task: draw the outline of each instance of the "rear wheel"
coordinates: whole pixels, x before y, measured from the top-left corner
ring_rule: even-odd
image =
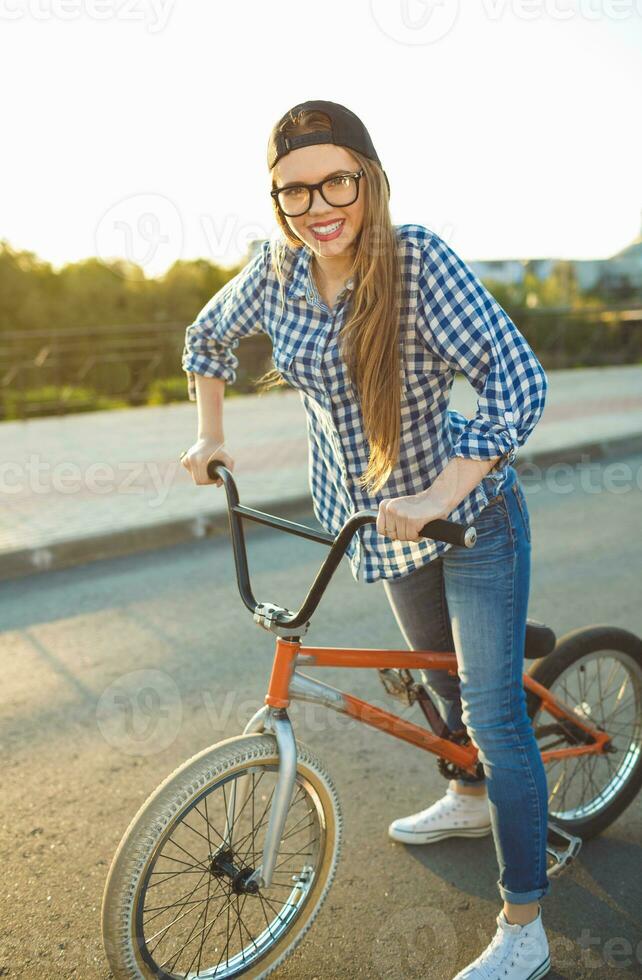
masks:
[[[116,980],[200,978],[266,977],[291,953],[312,924],[333,881],[340,850],[342,820],[336,791],[321,762],[308,747],[297,741],[297,773],[271,885],[256,890],[248,880],[260,862],[280,762],[276,738],[268,733],[240,735],[205,749],[169,775],[136,813],[116,852],[106,882],[102,909],[103,943]],[[226,816],[233,813],[229,833],[225,836]]]
[[[585,839],[595,836],[613,822],[633,800],[642,785],[642,641],[633,633],[616,627],[592,626],[572,631],[560,639],[554,652],[532,664],[528,674],[572,708],[577,715],[593,723],[610,734],[615,749],[613,753],[570,757],[546,763],[549,798],[549,815],[566,830]],[[540,751],[576,744],[560,722],[543,709],[541,701],[528,691],[528,705]]]

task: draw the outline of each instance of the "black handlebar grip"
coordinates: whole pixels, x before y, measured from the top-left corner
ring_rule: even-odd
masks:
[[[477,535],[474,526],[467,527],[459,523],[442,519],[434,519],[423,526],[419,532],[420,537],[428,537],[448,543],[468,547],[472,547],[475,543]]]
[[[221,459],[213,458],[208,461],[207,468],[207,476],[211,479],[215,479],[220,478],[217,468],[220,465],[226,465]]]

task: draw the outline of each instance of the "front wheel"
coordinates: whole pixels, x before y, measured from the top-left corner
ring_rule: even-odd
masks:
[[[185,762],[154,791],[132,820],[116,852],[106,881],[102,909],[103,942],[115,980],[199,978],[266,977],[292,952],[314,921],[333,881],[341,844],[342,817],[336,790],[321,762],[307,746],[298,742],[296,779],[270,887],[244,892],[244,883],[260,863],[278,771],[279,759],[276,738],[268,733],[240,735],[209,747]],[[225,838],[226,816],[233,813]]]
[[[582,717],[606,731],[612,738],[614,753],[571,756],[549,762],[546,766],[549,797],[549,815],[566,830],[585,839],[595,836],[613,822],[633,800],[642,785],[642,641],[634,634],[621,628],[605,626],[590,626],[572,631],[560,639],[554,651],[532,665],[527,673]],[[527,696],[529,711],[540,750],[565,748],[572,744],[565,736],[563,726],[545,712],[539,699],[529,692]]]

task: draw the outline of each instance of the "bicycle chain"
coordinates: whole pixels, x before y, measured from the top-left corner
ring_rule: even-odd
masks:
[[[438,768],[441,775],[450,780],[460,778],[464,776],[470,777],[470,773],[466,770],[458,766],[454,763],[439,756],[437,763]],[[449,736],[449,740],[461,745],[466,745],[470,743],[470,738],[466,732],[454,733]],[[483,766],[481,762],[477,762],[476,767],[475,774],[480,781],[485,777]]]

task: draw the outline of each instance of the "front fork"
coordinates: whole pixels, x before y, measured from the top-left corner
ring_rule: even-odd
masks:
[[[256,884],[258,888],[268,887],[271,883],[278,852],[295,784],[297,763],[296,743],[291,723],[285,709],[263,705],[246,724],[243,734],[273,733],[276,737],[279,761],[278,775],[271,805],[261,863],[247,880],[244,885]],[[241,812],[250,791],[250,775],[246,774],[233,781],[227,808],[226,823],[223,837],[226,846],[230,846],[235,814]]]

